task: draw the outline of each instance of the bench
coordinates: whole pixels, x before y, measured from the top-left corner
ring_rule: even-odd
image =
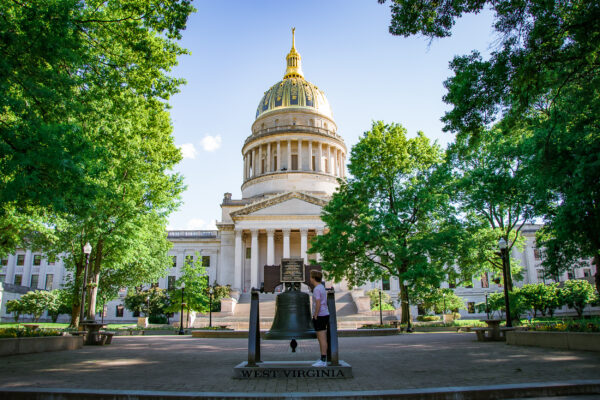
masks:
[[[476,333],[478,342],[479,341],[484,341],[501,340],[498,338],[494,337],[494,329],[490,328],[480,327],[476,327],[478,328],[471,328],[471,331]],[[486,335],[486,332],[488,332],[491,334]]]
[[[456,326],[455,328],[457,333],[462,332],[471,332],[474,328],[470,326]]]
[[[107,345],[112,343],[112,338],[115,334],[115,332],[104,331],[99,333],[106,339],[102,339],[104,345],[105,344]]]

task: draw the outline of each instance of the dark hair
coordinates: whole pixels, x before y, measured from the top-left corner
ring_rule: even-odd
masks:
[[[317,270],[311,270],[310,273],[310,277],[315,279],[316,282],[321,282],[322,280],[322,272]]]

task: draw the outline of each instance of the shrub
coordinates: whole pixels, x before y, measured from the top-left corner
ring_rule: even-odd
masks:
[[[562,297],[568,306],[575,309],[579,317],[582,316],[585,306],[594,302],[597,298],[594,287],[590,283],[585,280],[569,280],[564,282],[564,286],[561,291]]]
[[[59,330],[49,329],[32,329],[28,327],[13,327],[11,328],[0,328],[0,338],[9,338],[32,337],[59,336],[63,333]]]
[[[365,293],[370,297],[371,310],[379,310],[379,303],[380,289],[372,289]],[[382,310],[395,310],[395,307],[391,303],[391,297],[386,292],[382,291],[381,294]]]
[[[433,315],[427,315],[423,316],[417,316],[417,321],[425,322],[438,321],[441,319],[439,316]]]

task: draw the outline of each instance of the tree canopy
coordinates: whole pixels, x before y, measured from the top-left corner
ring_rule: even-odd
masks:
[[[449,63],[454,75],[445,82],[447,93],[443,99],[452,106],[442,119],[447,130],[475,147],[483,133],[498,123],[506,136],[525,137],[535,192],[537,212],[544,217],[547,227],[544,245],[553,248],[553,254],[569,262],[579,259],[593,257],[596,265],[600,264],[600,171],[600,3],[586,0],[558,1],[528,0],[517,2],[506,0],[495,1],[447,0],[428,2],[413,0],[393,0],[391,4],[390,32],[395,35],[407,36],[419,34],[431,39],[449,37],[456,20],[465,14],[491,9],[495,14],[494,28],[498,34],[498,40],[489,58],[485,59],[477,51],[456,57]],[[600,290],[600,267],[596,274],[596,287]]]
[[[438,173],[438,167],[443,161],[443,153],[437,144],[432,144],[421,131],[413,138],[407,137],[407,132],[401,125],[375,122],[352,149],[349,167],[351,175],[347,181],[341,181],[340,186],[322,212],[322,218],[329,228],[327,233],[314,239],[310,252],[323,255],[323,267],[334,280],[347,278],[350,284],[357,285],[387,276],[396,276],[400,282],[404,321],[408,319],[408,289],[404,282],[426,282],[437,287],[446,276],[445,266],[453,264],[453,242],[456,230],[451,218],[452,212],[444,182],[446,175]]]

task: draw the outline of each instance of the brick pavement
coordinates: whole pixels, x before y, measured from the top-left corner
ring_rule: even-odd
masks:
[[[340,338],[340,358],[353,365],[354,378],[346,380],[288,379],[242,381],[232,379],[232,368],[247,357],[247,339],[196,339],[188,336],[114,337],[112,345],[100,347],[87,346],[80,350],[2,357],[0,364],[0,387],[86,388],[91,389],[186,391],[219,392],[312,392],[360,390],[395,390],[415,388],[488,385],[531,382],[547,382],[580,379],[599,379],[600,353],[511,346],[502,343],[476,342],[474,334],[436,333],[424,333],[382,337]],[[288,341],[262,341],[263,360],[310,360],[318,358],[318,351],[316,341],[301,341],[296,355],[288,351]]]

